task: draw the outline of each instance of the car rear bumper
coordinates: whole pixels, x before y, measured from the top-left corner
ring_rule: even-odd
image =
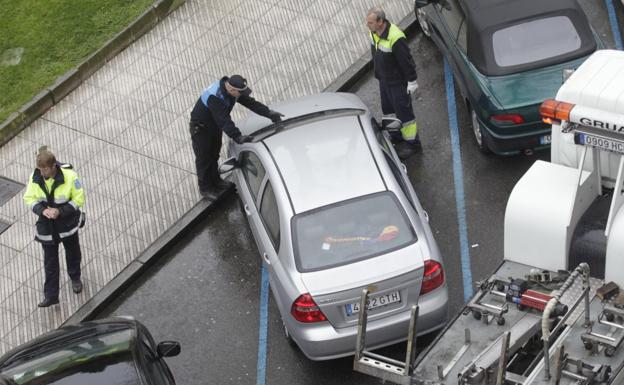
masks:
[[[357,334],[357,324],[346,328],[334,329],[329,323],[325,322],[317,325],[307,325],[303,327],[298,323],[293,327],[289,327],[290,334],[304,354],[311,360],[326,360],[338,358],[354,354]],[[406,340],[410,318],[409,308],[407,311],[382,319],[369,322],[366,335],[366,345],[369,350],[397,343]],[[418,335],[424,335],[444,327],[448,319],[448,291],[446,286],[419,299],[419,316],[417,322]]]
[[[528,149],[533,150],[545,149],[550,147],[550,143],[544,143],[543,138],[551,135],[551,127],[545,127],[541,124],[537,124],[526,127],[522,127],[520,133],[510,133],[509,127],[503,131],[495,127],[487,126],[481,123],[481,127],[487,131],[487,144],[491,151],[499,155],[514,155]]]

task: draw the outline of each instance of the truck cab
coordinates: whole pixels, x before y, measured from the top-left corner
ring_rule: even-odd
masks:
[[[553,270],[568,270],[582,262],[588,262],[593,276],[624,285],[624,271],[619,258],[624,251],[624,217],[622,187],[624,168],[624,51],[602,50],[594,54],[570,76],[558,92],[555,99],[544,101],[540,110],[545,122],[552,124],[551,162],[536,161],[515,186],[508,202],[505,218],[504,245],[505,259]]]

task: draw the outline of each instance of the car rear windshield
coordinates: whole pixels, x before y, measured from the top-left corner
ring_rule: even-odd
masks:
[[[416,241],[416,236],[404,210],[394,194],[390,192],[383,192],[334,204],[295,216],[293,220],[293,242],[297,267],[300,272],[315,271],[347,264],[396,250]]]
[[[47,350],[25,362],[2,371],[2,375],[14,381],[17,385],[36,384],[61,385],[103,385],[140,384],[140,382],[130,349],[130,343],[133,331],[129,329],[121,331],[82,339],[65,344],[55,349]]]
[[[492,35],[494,59],[499,67],[508,67],[537,62],[571,53],[581,48],[581,38],[571,20],[565,16],[555,16],[525,22],[497,30]]]

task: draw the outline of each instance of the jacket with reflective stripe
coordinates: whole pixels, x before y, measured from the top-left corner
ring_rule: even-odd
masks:
[[[229,137],[234,138],[241,135],[240,131],[235,125],[230,116],[232,109],[237,102],[259,115],[268,117],[270,109],[267,106],[257,101],[253,97],[242,95],[236,98],[228,94],[223,83],[228,80],[228,76],[223,78],[215,82],[202,92],[191,113],[191,120],[200,124],[204,129],[224,131]]]
[[[80,219],[80,209],[84,204],[84,191],[75,171],[59,167],[54,178],[44,179],[39,170],[35,169],[31,176],[23,198],[27,206],[39,217],[37,221],[35,239],[43,243],[54,243],[62,239],[75,234],[78,230]],[[56,220],[49,219],[42,215],[43,211],[48,207],[59,208],[59,216]]]
[[[371,50],[374,66],[374,73],[376,78],[388,84],[398,84],[405,83],[416,80],[417,76],[414,61],[407,44],[405,34],[395,25],[385,20],[387,27],[380,36],[373,32],[370,32],[371,42]]]

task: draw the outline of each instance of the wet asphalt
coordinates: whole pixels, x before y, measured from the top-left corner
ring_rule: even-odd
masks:
[[[146,274],[98,316],[131,315],[146,324],[157,340],[172,339],[182,342],[181,356],[167,360],[179,384],[326,384],[378,384],[382,381],[352,371],[352,358],[323,362],[311,362],[285,340],[277,307],[269,299],[266,377],[264,382],[257,379],[260,281],[260,257],[237,197],[233,195],[225,199]],[[453,157],[449,127],[443,60],[435,45],[417,31],[409,41],[417,64],[420,88],[414,97],[414,106],[424,151],[404,162],[419,198],[430,216],[430,223],[444,257],[447,281],[451,295],[450,304],[451,315],[456,313],[464,303],[457,214],[453,173]],[[549,151],[542,151],[530,156],[499,157],[480,153],[473,141],[469,118],[460,101],[456,99],[465,198],[466,220],[471,272],[473,280],[485,277],[502,262],[504,213],[507,199],[515,183],[536,159],[549,160]],[[581,1],[597,31],[609,46],[613,48],[613,36],[610,31],[603,2]],[[377,81],[368,73],[351,89],[364,101],[377,117],[381,116]],[[381,350],[380,352],[402,360],[404,343]]]

